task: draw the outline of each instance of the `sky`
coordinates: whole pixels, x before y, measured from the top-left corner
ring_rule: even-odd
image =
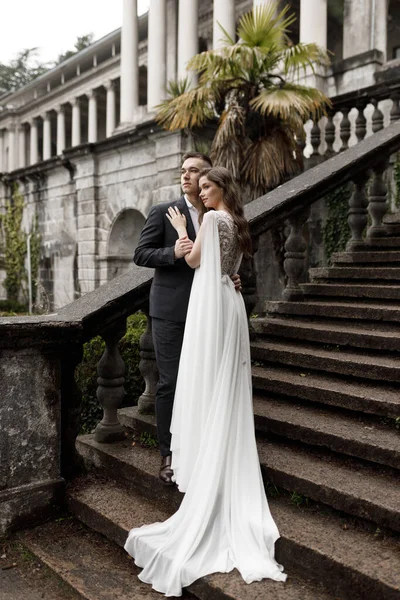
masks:
[[[122,0],[1,0],[0,35],[0,62],[9,63],[19,51],[28,48],[38,47],[38,58],[41,63],[56,60],[59,54],[72,49],[78,36],[94,33],[96,41],[122,25]],[[149,0],[138,0],[138,13],[141,14],[148,9]]]

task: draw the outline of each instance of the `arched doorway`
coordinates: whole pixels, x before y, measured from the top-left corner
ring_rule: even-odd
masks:
[[[146,218],[137,209],[124,209],[115,219],[109,236],[107,262],[108,263],[107,272],[107,279],[109,281],[118,275],[129,270],[132,265],[133,254],[137,244]]]

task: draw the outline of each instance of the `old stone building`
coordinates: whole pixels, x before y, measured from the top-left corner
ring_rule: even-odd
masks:
[[[183,152],[191,146],[193,140],[185,134],[161,132],[154,124],[154,107],[164,98],[167,81],[184,76],[187,62],[196,52],[219,45],[219,21],[232,36],[239,16],[264,0],[150,0],[149,13],[137,18],[137,0],[123,0],[123,21],[121,30],[116,30],[17,91],[0,97],[0,210],[11,193],[11,183],[17,182],[26,202],[24,225],[27,232],[34,217],[38,216],[42,246],[40,268],[40,281],[53,307],[60,307],[107,281],[129,266],[135,245],[147,214],[153,204],[174,199],[179,193],[178,170]],[[391,112],[398,110],[397,87],[400,70],[400,0],[348,0],[333,2],[326,0],[294,0],[289,3],[298,17],[292,32],[293,41],[316,42],[332,52],[332,65],[312,80],[332,98],[337,109],[320,126],[307,123],[308,141],[304,154],[323,152],[330,145],[335,151],[357,141],[357,120],[360,113],[367,136],[372,131],[374,110],[380,109],[387,124]],[[325,136],[325,124],[335,124],[334,138]],[[6,295],[2,287],[5,271],[0,269],[0,299]],[[363,95],[364,88],[372,92]]]

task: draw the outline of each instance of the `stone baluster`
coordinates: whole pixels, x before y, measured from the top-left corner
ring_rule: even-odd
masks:
[[[310,141],[313,148],[313,156],[317,157],[319,154],[319,148],[321,141],[321,132],[318,121],[314,121],[313,126],[310,132]]]
[[[327,148],[324,155],[328,158],[334,155],[333,145],[335,141],[335,126],[333,122],[334,111],[328,111],[327,122],[325,128],[325,141],[327,145]]]
[[[301,276],[303,275],[306,265],[306,258],[307,244],[303,234],[303,228],[309,216],[310,210],[308,206],[307,208],[295,213],[288,218],[288,222],[290,227],[290,232],[285,244],[285,251],[284,268],[287,278],[287,283],[282,295],[284,301],[299,300],[303,299],[303,293],[299,285]]]
[[[363,233],[367,224],[368,218],[368,200],[365,187],[369,177],[368,171],[366,171],[354,179],[354,188],[353,193],[349,201],[348,222],[351,232],[351,238],[348,242],[346,248],[348,252],[359,249],[360,242],[363,242]]]
[[[156,387],[159,376],[155,356],[152,334],[152,328],[151,319],[148,313],[148,307],[142,309],[147,318],[147,324],[146,331],[140,336],[140,356],[139,369],[145,382],[145,390],[139,398],[138,401],[138,408],[140,413],[145,414],[154,414],[155,410],[155,397]]]
[[[350,138],[351,134],[351,125],[350,121],[348,117],[349,109],[347,108],[342,108],[341,111],[343,116],[340,125],[340,137],[342,141],[342,145],[339,151],[343,151],[349,148],[348,142]]]
[[[387,187],[383,178],[383,174],[388,166],[388,161],[386,160],[380,163],[373,168],[373,179],[369,191],[369,202],[368,209],[372,223],[367,232],[367,237],[371,238],[378,237],[384,237],[387,233],[386,229],[382,223],[383,218],[386,213],[388,208],[387,197]]]
[[[125,333],[126,329],[126,320],[124,320],[102,334],[104,340],[106,345],[104,353],[97,366],[98,380],[97,397],[103,409],[103,418],[96,428],[94,437],[96,442],[103,443],[109,443],[120,440],[125,438],[125,430],[118,420],[117,411],[121,404],[125,394],[124,386],[125,378],[124,379],[125,365],[119,351],[118,342]]]
[[[258,236],[252,236],[252,248],[253,256],[247,259],[243,258],[240,269],[239,274],[241,278],[242,292],[248,320],[253,313],[258,300],[257,293],[257,274],[254,257],[258,249],[259,241]],[[249,332],[251,338],[255,336],[255,332],[249,319]]]
[[[372,98],[371,103],[374,107],[375,107],[372,116],[372,130],[374,134],[384,128],[384,117],[382,112],[378,107],[378,101]]]
[[[400,119],[400,94],[396,93],[391,96],[391,99],[393,103],[390,113],[390,123],[392,123]]]
[[[364,114],[365,103],[361,103],[356,105],[358,111],[358,115],[355,122],[356,127],[355,131],[358,142],[362,141],[365,137],[366,133],[366,118]]]

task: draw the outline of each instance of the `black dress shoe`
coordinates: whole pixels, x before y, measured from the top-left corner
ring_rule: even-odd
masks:
[[[172,458],[171,454],[162,458],[161,467],[160,466],[159,477],[161,481],[162,481],[164,485],[170,486],[174,485],[174,481],[172,479],[173,475],[173,471],[171,467]]]

